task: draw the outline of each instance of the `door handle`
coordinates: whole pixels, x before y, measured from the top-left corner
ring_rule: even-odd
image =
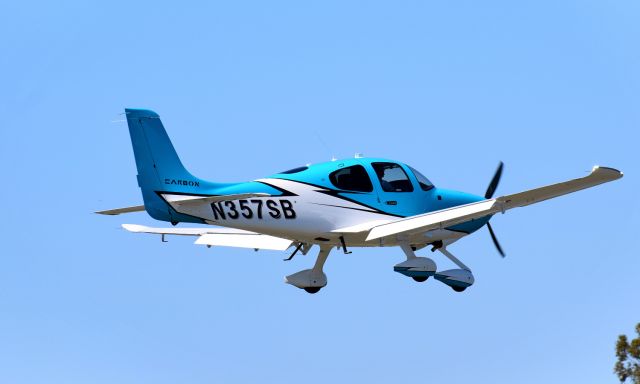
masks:
[[[388,205],[397,205],[397,201],[391,200],[384,202]]]

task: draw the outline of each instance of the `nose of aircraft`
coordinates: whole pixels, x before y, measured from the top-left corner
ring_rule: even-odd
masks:
[[[494,195],[501,178],[504,165],[501,161],[485,193],[484,197],[467,193],[449,190],[442,190],[436,191],[437,195],[439,209],[443,209],[461,205],[473,203],[487,199],[491,199]],[[480,218],[471,220],[451,227],[449,229],[470,233],[474,232],[486,225],[491,236],[493,242],[497,250],[502,257],[505,257],[505,254],[497,239],[489,221],[493,216],[489,215]]]
[[[459,191],[442,189],[438,188],[436,191],[437,205],[438,209],[444,209],[453,207],[478,202],[486,199],[482,196]],[[471,233],[479,229],[489,221],[490,216],[481,218],[451,227],[451,229],[469,233]]]
[[[485,200],[485,198],[481,196],[459,191],[438,188],[436,192],[439,200],[443,206],[442,208],[447,208],[461,205],[468,204],[480,201]]]

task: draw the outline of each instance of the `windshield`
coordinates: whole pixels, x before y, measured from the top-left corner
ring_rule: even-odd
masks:
[[[433,183],[431,183],[429,179],[418,171],[412,167],[408,166],[408,168],[412,171],[418,182],[422,190],[427,191],[433,189],[434,187]]]
[[[408,177],[400,165],[394,163],[380,162],[371,163],[380,182],[382,189],[386,192],[413,192],[413,187]]]

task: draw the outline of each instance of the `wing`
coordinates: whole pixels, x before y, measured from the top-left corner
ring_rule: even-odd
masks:
[[[246,248],[257,249],[280,250],[285,250],[293,244],[292,240],[237,229],[225,228],[157,228],[131,224],[122,224],[123,228],[131,232],[167,235],[198,236],[195,244],[211,246],[222,246]]]
[[[588,176],[509,195],[451,208],[405,218],[386,223],[372,225],[368,231],[367,241],[398,234],[415,234],[436,229],[441,229],[500,212],[504,212],[511,209],[536,203],[622,178],[623,174],[616,169],[596,166]]]

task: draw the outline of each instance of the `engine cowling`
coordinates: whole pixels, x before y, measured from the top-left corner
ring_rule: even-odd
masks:
[[[456,292],[461,292],[473,284],[475,280],[471,271],[466,270],[462,269],[452,269],[435,273],[434,278],[439,281],[440,281],[449,286]]]

